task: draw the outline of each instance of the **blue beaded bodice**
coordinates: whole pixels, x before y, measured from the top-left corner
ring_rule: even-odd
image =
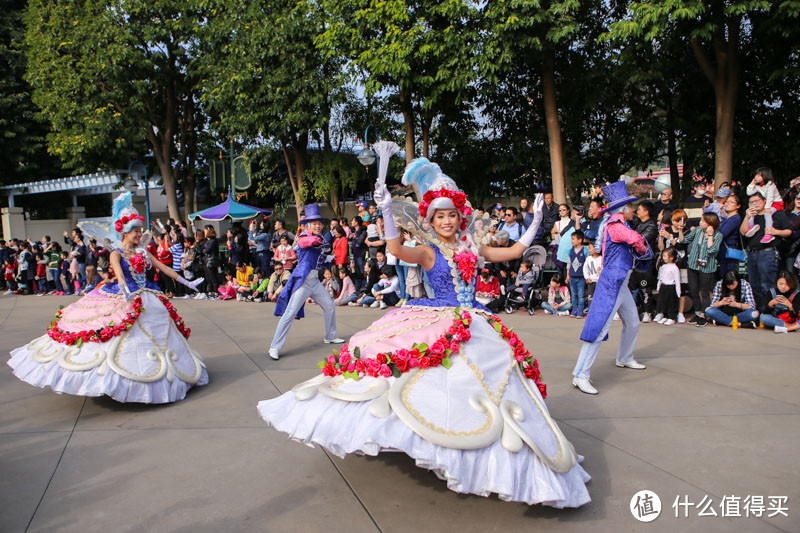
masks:
[[[436,245],[431,245],[435,253],[435,262],[433,267],[426,271],[431,285],[434,291],[434,297],[409,300],[407,305],[417,305],[443,307],[471,307],[486,309],[475,300],[475,287],[477,280],[477,274],[469,285],[462,280],[455,263],[451,266],[450,262],[442,253]]]
[[[123,250],[119,249],[115,249],[120,255],[120,261],[124,278],[130,292],[135,292],[142,288],[146,288],[156,290],[160,290],[158,284],[148,281],[146,273],[138,274],[133,271],[128,258]],[[104,292],[111,294],[119,294],[120,290],[115,276],[110,282],[104,285],[101,289]],[[145,250],[144,254],[148,253]]]

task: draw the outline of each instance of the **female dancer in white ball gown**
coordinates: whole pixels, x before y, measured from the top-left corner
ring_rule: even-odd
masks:
[[[79,224],[83,231],[97,238],[112,251],[110,257],[113,279],[89,292],[86,296],[59,311],[45,334],[22,347],[13,350],[8,364],[19,379],[36,386],[51,389],[57,392],[83,396],[108,396],[120,402],[167,403],[183,399],[191,386],[208,384],[208,375],[200,355],[188,344],[189,329],[156,284],[147,281],[146,269],[152,265],[165,275],[196,291],[202,279],[190,283],[169,267],[156,260],[147,250],[148,233],[143,240],[142,218],[130,204],[130,193],[124,193],[115,200],[113,213],[114,231],[93,222]]]
[[[505,500],[562,507],[576,507],[591,501],[585,484],[590,478],[578,463],[581,459],[551,417],[543,400],[547,393],[537,363],[518,336],[475,300],[476,270],[485,261],[506,261],[519,257],[531,242],[541,221],[541,196],[537,201],[535,221],[512,248],[479,247],[480,237],[472,234],[471,208],[452,180],[426,159],[417,159],[407,166],[403,184],[414,186],[423,199],[419,204],[392,198],[380,181],[375,197],[383,213],[388,251],[402,260],[420,265],[427,271],[435,296],[416,300],[383,316],[319,364],[322,373],[278,397],[258,403],[260,417],[295,440],[311,445],[321,445],[340,457],[350,453],[375,455],[383,451],[401,451],[414,458],[418,466],[434,471],[454,491],[485,496],[495,493]],[[426,246],[403,247],[395,224],[425,235]]]

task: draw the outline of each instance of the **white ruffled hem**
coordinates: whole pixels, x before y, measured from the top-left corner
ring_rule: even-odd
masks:
[[[12,351],[8,364],[13,370],[14,375],[27,383],[42,388],[49,388],[58,393],[95,397],[106,395],[121,403],[143,403],[152,404],[169,403],[182,400],[192,385],[175,378],[170,382],[165,378],[159,381],[149,383],[133,381],[107,369],[104,375],[100,375],[97,368],[84,371],[70,371],[59,366],[55,361],[45,364],[38,363],[29,358],[30,353],[25,346]],[[203,368],[202,376],[196,385],[206,385],[209,381],[207,372]]]
[[[446,480],[448,488],[456,492],[488,496],[495,492],[501,500],[547,505],[558,508],[582,506],[591,500],[585,485],[591,478],[577,463],[568,473],[559,474],[548,468],[527,446],[518,452],[508,452],[499,440],[484,448],[468,450],[447,448],[433,444],[416,434],[393,413],[383,419],[375,417],[368,412],[370,402],[348,402],[336,400],[320,394],[301,402],[295,399],[293,391],[274,399],[258,402],[259,415],[268,423],[297,441],[312,446],[318,444],[341,458],[351,452],[373,456],[384,451],[402,451],[415,460],[417,466],[434,471],[440,478]]]

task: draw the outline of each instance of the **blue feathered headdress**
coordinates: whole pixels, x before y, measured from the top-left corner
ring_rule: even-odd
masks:
[[[114,225],[114,229],[119,236],[128,232],[135,226],[143,226],[144,219],[139,215],[137,210],[132,205],[132,192],[126,192],[121,194],[113,201],[112,212],[112,220]]]

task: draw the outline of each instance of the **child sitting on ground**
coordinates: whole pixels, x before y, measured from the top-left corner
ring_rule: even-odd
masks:
[[[657,286],[656,290],[657,298],[657,314],[653,321],[668,326],[675,324],[677,317],[678,307],[681,291],[680,271],[676,264],[677,258],[677,250],[673,246],[664,250],[662,254],[663,265],[659,269]]]
[[[347,305],[351,302],[355,301],[357,294],[355,286],[352,280],[348,269],[344,267],[338,268],[338,273],[341,284],[341,290],[338,297],[335,300],[335,304],[341,306]]]
[[[572,306],[571,303],[570,293],[567,287],[563,283],[561,275],[556,273],[552,276],[548,293],[548,301],[541,304],[546,314],[551,314],[559,316],[568,316]]]
[[[398,303],[400,299],[399,288],[399,279],[393,266],[389,265],[384,265],[380,270],[380,279],[371,292],[375,300],[369,307],[380,307],[380,309],[385,309],[389,306],[393,306]]]
[[[270,279],[266,277],[264,273],[259,267],[254,270],[254,278],[251,287],[251,293],[247,301],[261,302],[265,301],[265,294],[268,288]]]
[[[487,306],[500,296],[500,288],[498,278],[492,274],[489,268],[483,268],[477,281],[476,290],[476,300],[483,305]]]
[[[235,276],[233,272],[228,269],[225,273],[225,277],[226,281],[223,286],[218,287],[218,291],[220,294],[220,300],[230,300],[236,298],[237,290],[239,286]]]
[[[586,296],[589,302],[591,302],[602,267],[602,257],[600,253],[596,248],[594,242],[590,242],[588,246],[589,255],[584,264],[584,278],[586,282]]]

